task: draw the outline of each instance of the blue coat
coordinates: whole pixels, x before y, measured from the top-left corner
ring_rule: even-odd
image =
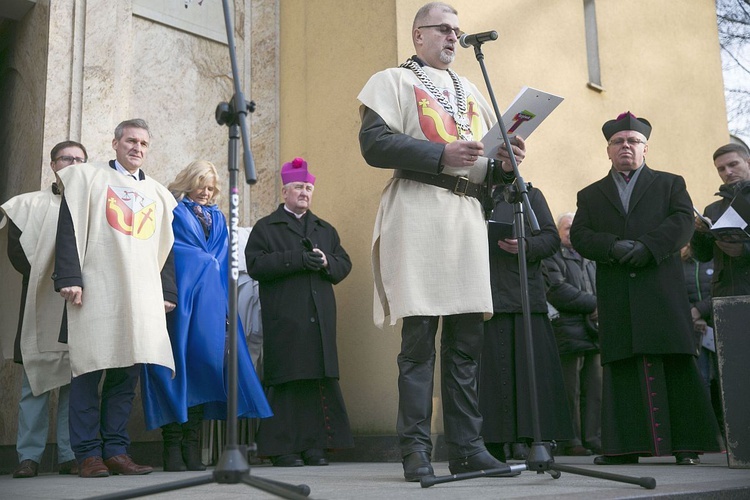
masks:
[[[173,228],[175,239],[173,248],[179,300],[176,309],[167,315],[169,331],[176,368],[175,379],[171,378],[169,370],[157,365],[144,365],[142,376],[143,404],[147,427],[151,429],[170,423],[187,421],[187,408],[204,403],[204,419],[225,419],[228,384],[225,367],[228,302],[228,234],[225,217],[216,206],[204,207],[211,217],[212,228],[207,240],[198,219],[183,200],[174,210]],[[251,361],[245,338],[238,318],[237,350],[238,354],[238,417],[267,417],[272,414]]]

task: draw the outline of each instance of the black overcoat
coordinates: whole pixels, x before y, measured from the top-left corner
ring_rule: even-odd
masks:
[[[629,212],[625,212],[614,181],[610,174],[580,191],[577,197],[577,211],[570,232],[572,245],[583,256],[597,262],[597,295],[602,364],[628,358],[638,354],[695,354],[689,305],[679,250],[690,240],[693,230],[692,204],[683,178],[670,173],[652,170],[643,164],[629,203]],[[639,240],[648,248],[653,257],[645,267],[637,268],[620,265],[609,258],[612,245],[619,239]]]
[[[332,285],[341,282],[349,273],[352,265],[349,256],[340,244],[339,235],[333,226],[308,211],[300,225],[285,212],[282,203],[276,211],[258,221],[250,234],[245,251],[248,274],[258,282],[264,335],[264,385],[274,385],[296,380],[339,377],[336,340],[336,304]],[[306,237],[326,254],[329,266],[327,270],[311,271],[304,268],[302,257],[305,248],[301,242]]]

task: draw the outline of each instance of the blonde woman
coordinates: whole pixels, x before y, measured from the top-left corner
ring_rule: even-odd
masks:
[[[168,187],[179,203],[174,210],[173,228],[175,239],[173,250],[178,291],[178,305],[167,317],[177,375],[172,379],[168,370],[156,365],[145,365],[143,379],[143,399],[147,428],[161,427],[164,444],[163,458],[165,471],[205,470],[200,458],[199,434],[202,419],[226,419],[227,383],[225,365],[225,343],[228,308],[228,231],[225,217],[216,204],[219,196],[218,175],[214,164],[204,160],[198,160],[189,164]],[[251,361],[244,335],[240,330],[237,337],[238,349],[238,417],[270,417],[271,412]]]

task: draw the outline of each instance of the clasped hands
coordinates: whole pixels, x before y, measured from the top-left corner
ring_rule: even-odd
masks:
[[[637,240],[619,240],[614,243],[610,252],[612,259],[621,265],[627,265],[633,267],[642,267],[649,263],[652,257],[650,250],[641,242]]]
[[[313,246],[312,242],[306,237],[302,242],[305,249],[302,254],[303,267],[308,270],[315,271],[326,268],[328,265],[327,259],[323,251],[318,248]]]

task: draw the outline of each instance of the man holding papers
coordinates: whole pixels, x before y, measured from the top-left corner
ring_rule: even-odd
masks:
[[[439,318],[443,318],[441,358],[443,416],[450,471],[455,473],[496,467],[502,465],[487,452],[480,434],[482,419],[478,409],[476,386],[477,362],[483,343],[483,318],[492,314],[487,237],[481,198],[488,162],[481,139],[493,121],[491,109],[473,84],[451,70],[461,33],[456,9],[446,4],[437,1],[423,6],[416,14],[411,33],[416,53],[398,68],[387,69],[372,76],[359,95],[362,124],[359,137],[363,157],[372,166],[395,170],[383,192],[376,220],[372,246],[372,263],[375,282],[374,321],[379,327],[403,318],[401,351],[398,357],[399,406],[397,424],[405,479],[412,482],[433,473],[430,458],[432,446],[430,434],[435,356],[435,339]],[[511,153],[520,161],[526,155],[523,139],[515,137]],[[503,161],[501,170],[512,172],[508,151],[501,148],[496,158]]]
[[[718,240],[705,224],[696,217],[695,230],[691,243],[696,259],[703,261],[714,259],[715,272],[713,276],[712,297],[720,297],[746,295],[750,294],[750,241],[727,242]],[[725,213],[735,196],[740,196],[750,201],[750,153],[740,144],[727,144],[717,149],[713,156],[714,164],[723,183],[716,194],[721,199],[712,203],[705,208],[704,215],[714,223]]]

